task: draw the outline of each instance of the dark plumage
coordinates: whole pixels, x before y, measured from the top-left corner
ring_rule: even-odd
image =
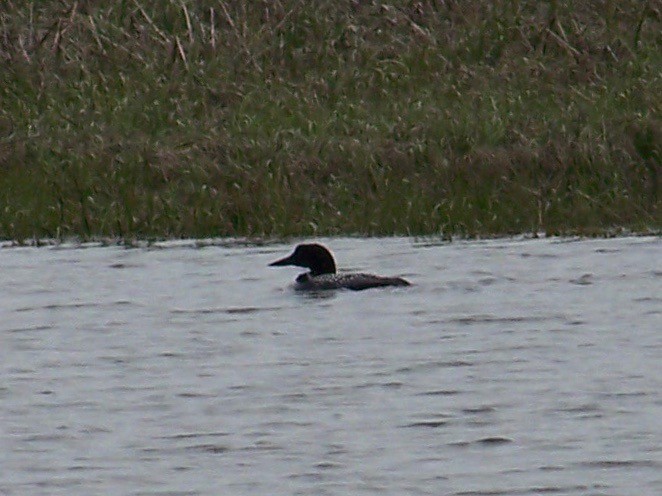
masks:
[[[319,244],[299,244],[291,255],[270,264],[270,266],[298,266],[310,269],[307,273],[300,274],[296,279],[296,288],[303,290],[319,290],[347,288],[353,290],[360,290],[377,287],[392,286],[410,286],[409,282],[401,278],[395,277],[384,277],[371,274],[360,273],[346,274],[336,274],[336,265],[332,254],[327,248]]]

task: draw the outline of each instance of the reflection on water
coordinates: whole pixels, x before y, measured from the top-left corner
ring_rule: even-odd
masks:
[[[0,386],[0,494],[201,494],[378,494],[531,495],[545,493],[576,495],[662,494],[662,273],[662,242],[655,237],[608,240],[506,240],[444,244],[396,239],[327,239],[343,268],[407,277],[415,286],[352,292],[300,293],[290,287],[299,270],[271,270],[266,264],[291,251],[292,245],[244,246],[225,241],[178,242],[138,250],[113,247],[1,248],[0,269],[4,285],[0,294],[2,379]]]

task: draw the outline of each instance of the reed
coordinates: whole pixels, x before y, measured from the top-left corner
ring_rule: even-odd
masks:
[[[661,13],[656,1],[596,1],[389,2],[373,1],[124,0],[116,2],[22,2],[7,0],[0,7],[0,238],[18,240],[75,237],[163,238],[223,236],[402,235],[489,236],[528,232],[597,235],[619,232],[661,232],[660,200]]]

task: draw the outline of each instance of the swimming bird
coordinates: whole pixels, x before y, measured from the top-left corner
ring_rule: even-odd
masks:
[[[336,274],[336,266],[333,255],[325,246],[318,244],[301,244],[295,247],[293,254],[269,264],[271,266],[298,266],[310,269],[310,271],[299,275],[296,279],[295,288],[301,290],[321,290],[346,288],[353,290],[362,290],[375,287],[394,286],[409,286],[410,282],[398,277],[384,277],[371,274],[360,273]]]

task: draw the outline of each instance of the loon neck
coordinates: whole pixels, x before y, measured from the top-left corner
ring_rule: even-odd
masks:
[[[332,275],[336,274],[335,266],[331,269],[330,267],[314,267],[316,268],[311,268],[309,273],[308,274],[313,277],[324,275]]]
[[[302,273],[297,276],[296,281],[299,282],[305,282],[309,281],[313,278],[324,276],[336,276],[336,272],[316,272],[312,270],[311,271]]]

